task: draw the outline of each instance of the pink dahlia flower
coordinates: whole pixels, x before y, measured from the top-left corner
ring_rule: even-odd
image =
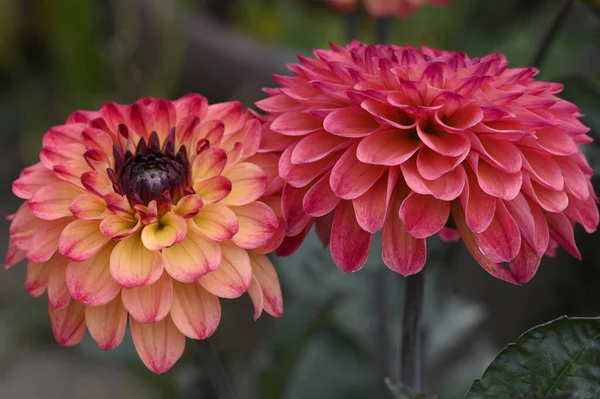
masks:
[[[271,96],[256,104],[268,113],[260,151],[280,153],[279,174],[286,181],[282,197],[282,212],[289,236],[278,252],[286,255],[297,248],[315,220],[320,238],[330,245],[334,262],[345,272],[357,271],[365,264],[374,234],[382,229],[382,258],[388,267],[404,275],[420,272],[426,260],[426,239],[438,232],[447,242],[461,238],[475,259],[493,276],[515,284],[525,283],[536,273],[541,257],[559,245],[579,259],[572,228],[578,222],[590,233],[598,226],[597,200],[590,182],[592,171],[578,146],[591,142],[576,106],[556,96],[563,88],[560,84],[537,81],[535,68],[509,68],[506,58],[498,53],[472,59],[462,53],[394,46],[368,46],[355,41],[346,48],[333,45],[331,50],[315,50],[316,59],[299,57],[301,63],[288,66],[295,76],[274,76],[281,87],[264,90]]]
[[[87,330],[102,350],[112,349],[122,342],[128,320],[135,347],[145,365],[155,373],[166,372],[183,353],[186,338],[203,339],[213,334],[221,318],[220,298],[235,298],[247,291],[255,307],[254,318],[258,318],[263,310],[278,318],[283,310],[279,281],[273,266],[264,254],[276,247],[282,239],[276,214],[267,203],[278,202],[270,195],[268,186],[274,178],[264,171],[277,169],[267,154],[255,155],[260,143],[260,122],[237,102],[209,105],[201,95],[189,95],[172,102],[156,99],[142,99],[131,105],[106,104],[98,111],[77,111],[68,118],[66,124],[51,128],[44,136],[40,162],[25,169],[13,185],[13,192],[25,201],[11,218],[9,252],[5,264],[7,268],[27,258],[26,290],[35,297],[48,293],[50,317],[55,338],[60,345],[69,346],[79,343]]]
[[[419,7],[428,5],[445,6],[449,5],[452,0],[363,0],[364,5],[368,13],[375,17],[397,16],[407,16],[415,12]],[[329,0],[332,5],[342,12],[348,12],[354,9],[358,5],[358,0]]]

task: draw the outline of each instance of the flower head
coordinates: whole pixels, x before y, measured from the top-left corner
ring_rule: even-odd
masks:
[[[427,5],[446,6],[450,4],[451,0],[364,0],[364,5],[368,13],[375,17],[397,16],[407,16],[416,11],[419,7]],[[358,0],[329,0],[332,5],[342,12],[348,12],[352,10],[357,6]]]
[[[78,111],[69,116],[66,124],[51,128],[44,136],[40,162],[25,169],[13,185],[14,194],[26,200],[11,219],[9,252],[5,264],[7,268],[24,259],[28,259],[26,286],[29,293],[37,297],[48,291],[50,316],[56,340],[65,347],[79,343],[87,330],[103,350],[117,347],[123,338],[128,318],[135,347],[146,366],[156,373],[166,372],[182,354],[186,338],[203,339],[213,334],[219,323],[221,310],[218,298],[235,298],[247,291],[255,307],[255,319],[263,310],[275,316],[282,314],[281,292],[275,270],[265,254],[277,246],[281,238],[277,216],[268,204],[277,202],[266,196],[273,178],[264,171],[273,169],[268,155],[256,154],[260,140],[260,122],[237,102],[209,105],[201,95],[189,95],[173,102],[157,99],[142,99],[131,105],[105,104],[98,112]]]
[[[289,235],[278,253],[289,254],[299,246],[315,219],[319,236],[330,245],[334,262],[346,272],[358,270],[365,264],[374,234],[382,229],[382,257],[388,267],[406,276],[420,271],[426,260],[426,238],[439,232],[442,239],[451,241],[461,238],[476,260],[493,276],[519,285],[534,276],[543,255],[552,253],[558,244],[579,259],[572,228],[578,222],[590,233],[598,226],[597,200],[589,180],[593,173],[578,145],[591,142],[576,106],[555,96],[563,89],[560,84],[537,81],[535,68],[509,68],[506,58],[498,53],[472,59],[462,53],[394,46],[368,46],[355,41],[346,48],[333,45],[331,50],[315,50],[316,59],[300,57],[301,65],[289,65],[295,76],[275,76],[281,88],[265,89],[270,96],[256,104],[269,113],[264,129],[262,151],[280,153],[279,172],[286,183],[282,198],[282,211]]]

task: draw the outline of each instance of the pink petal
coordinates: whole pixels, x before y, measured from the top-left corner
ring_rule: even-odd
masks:
[[[56,177],[53,171],[47,168],[40,163],[36,163],[35,165],[25,168],[21,173],[18,179],[13,182],[12,189],[13,193],[20,198],[25,199],[29,199],[33,197],[37,191],[46,186],[50,185],[59,181]]]
[[[449,133],[443,130],[442,128],[433,126],[434,125],[423,127],[417,124],[417,132],[419,137],[425,145],[440,154],[451,157],[461,156],[470,149],[470,142],[465,133]]]
[[[323,128],[330,133],[338,136],[351,138],[356,137],[363,137],[377,129],[379,125],[368,112],[357,106],[348,106],[350,107],[340,108],[335,110],[328,115],[323,122]]]
[[[436,153],[438,152],[433,151],[426,147],[424,147],[419,152],[417,156],[417,169],[422,177],[428,180],[434,180],[455,169],[464,159],[465,153],[464,156],[454,157],[449,157]]]
[[[47,289],[48,291],[48,299],[52,308],[62,308],[68,305],[71,301],[71,297],[67,288],[67,285],[65,280],[66,268],[68,260],[65,257],[59,260],[61,261],[53,262],[49,277]]]
[[[26,251],[27,259],[39,263],[46,262],[58,249],[59,238],[65,227],[74,219],[66,217],[60,219],[48,221],[44,221],[40,224],[38,229],[33,236],[30,244]]]
[[[311,219],[307,225],[303,228],[299,234],[292,236],[287,236],[283,239],[281,244],[276,251],[276,255],[281,256],[288,256],[292,254],[300,247],[309,231],[315,219]]]
[[[394,128],[389,130],[383,130],[375,132],[363,138],[357,148],[357,158],[362,162],[377,165],[385,165],[389,166],[400,165],[408,159],[423,146],[422,142],[409,131],[401,131]]]
[[[510,173],[515,173],[521,170],[522,162],[522,156],[517,146],[507,141],[486,139],[485,136],[477,136],[473,134],[470,136],[473,149],[478,151],[485,160],[497,168],[501,169],[505,172]]]
[[[267,243],[278,228],[279,224],[276,216],[272,209],[267,205],[259,201],[256,201],[247,205],[235,207],[230,207],[236,216],[238,224],[238,232],[232,238],[232,242],[242,248],[250,249],[257,248]]]
[[[329,172],[322,177],[307,191],[302,200],[302,208],[306,214],[315,217],[323,216],[333,210],[340,200],[333,192],[330,185],[330,178],[331,172]]]
[[[58,249],[60,254],[70,259],[77,261],[83,261],[88,259],[97,253],[110,239],[101,232],[100,227],[100,222],[93,220],[85,220],[77,219],[66,226],[61,235],[58,244]]]
[[[421,195],[413,192],[403,201],[399,212],[399,216],[403,222],[405,231],[417,238],[427,238],[439,232],[447,223],[450,212],[450,203],[447,201],[441,201],[429,195]],[[390,217],[396,217],[396,215],[390,215]]]
[[[267,187],[267,176],[265,172],[256,165],[249,163],[239,163],[227,169],[223,172],[223,176],[227,177],[232,182],[232,189],[228,196],[223,199],[222,203],[226,205],[245,205],[250,203],[261,197]]]
[[[291,163],[296,165],[318,161],[333,153],[347,148],[351,146],[353,142],[353,140],[333,135],[322,130],[310,134],[300,140],[294,148],[291,154]]]
[[[55,339],[59,345],[67,347],[77,345],[83,339],[86,330],[85,317],[85,306],[79,302],[75,301],[71,301],[68,305],[62,308],[54,308],[50,305],[48,306],[52,328]]]
[[[106,304],[113,300],[121,290],[121,286],[115,281],[110,272],[110,256],[115,245],[111,243],[102,248],[95,256],[82,262],[69,262],[66,269],[66,284],[70,294],[73,298],[87,306],[101,306]]]
[[[183,241],[168,248],[162,250],[163,257],[165,264],[165,268],[171,277],[180,282],[189,283],[196,281],[202,276],[216,269],[221,262],[221,250],[217,243],[207,238],[194,228],[190,228],[186,237]]]
[[[185,284],[174,282],[173,293],[173,303],[170,314],[173,322],[182,333],[186,336],[193,339],[203,339],[207,338],[213,334],[217,328],[221,317],[221,308],[218,298],[208,292],[197,283]]]
[[[531,179],[553,191],[560,191],[564,189],[564,179],[561,169],[552,156],[546,154],[542,154],[534,151],[527,150],[523,148],[521,150],[523,154],[523,169],[529,172]]]
[[[474,174],[469,167],[467,170],[467,181],[468,183],[460,197],[460,201],[464,211],[467,225],[471,231],[476,233],[484,231],[490,224],[495,214],[496,206],[496,198],[485,193],[481,188]]]
[[[557,213],[545,212],[549,228],[550,237],[566,250],[571,255],[580,260],[581,259],[581,255],[576,245],[574,237],[573,227],[564,213]]]
[[[168,274],[164,273],[159,280],[154,283],[149,285],[130,288],[124,288],[122,291],[122,301],[125,308],[130,314],[132,318],[142,323],[154,323],[164,319],[168,314],[172,308],[173,288],[173,282],[171,278]]]
[[[356,144],[344,153],[332,169],[330,179],[330,184],[332,189],[335,194],[343,199],[353,199],[359,197],[370,189],[379,179],[386,170],[385,166],[366,164],[359,161],[356,157]]]
[[[254,276],[250,285],[247,292],[252,302],[254,309],[254,313],[253,317],[255,321],[259,318],[262,313],[264,304],[264,299],[262,291],[260,285]]]
[[[227,163],[227,154],[223,149],[214,147],[202,151],[195,157],[192,163],[192,176],[193,180],[204,179],[219,175],[223,170]]]
[[[331,237],[331,252],[334,262],[339,268],[345,272],[351,272],[359,270],[366,263],[373,235],[361,228],[356,219],[351,201],[342,201],[336,209],[333,221]]]
[[[423,239],[417,239],[407,232],[399,215],[400,206],[402,202],[401,196],[396,196],[390,206],[389,214],[383,227],[382,238],[382,257],[385,264],[392,270],[405,276],[415,274],[421,271],[425,263],[427,254],[426,247],[426,241]]]
[[[281,317],[283,314],[283,300],[280,286],[276,271],[268,257],[254,252],[250,250],[249,254],[252,267],[253,276],[257,283],[259,283],[263,298],[263,307],[266,312],[275,317]]]
[[[89,332],[94,340],[102,350],[110,350],[119,346],[124,338],[127,322],[127,312],[123,306],[120,296],[109,303],[101,306],[89,307],[85,308],[85,322]]]
[[[29,247],[32,237],[37,231],[41,223],[30,210],[27,202],[24,202],[19,208],[11,222],[9,230],[10,237],[10,241],[21,250],[25,250]]]
[[[164,319],[155,323],[143,324],[130,317],[130,327],[134,345],[141,359],[148,369],[157,374],[162,374],[168,371],[177,361],[183,353],[185,346],[185,337],[177,328],[170,317],[165,317]]]
[[[69,206],[69,209],[72,214],[79,219],[88,220],[101,220],[105,214],[107,206],[105,201],[93,194],[86,193],[77,196],[72,199]]]
[[[534,251],[540,258],[546,252],[549,242],[549,229],[543,212],[538,205],[528,201],[521,193],[513,200],[504,202],[509,212],[521,231],[522,237],[525,241]]]
[[[510,200],[515,198],[521,190],[522,180],[522,176],[520,172],[512,174],[507,173],[494,167],[482,158],[480,158],[476,163],[475,172],[480,186],[483,191],[491,196],[506,200]]]
[[[232,183],[226,176],[213,176],[213,177],[193,183],[193,188],[197,197],[201,199],[203,203],[210,204],[222,200],[232,193]]]
[[[466,183],[466,174],[464,169],[461,164],[453,170],[443,175],[439,178],[435,180],[426,180],[419,174],[414,157],[401,165],[402,173],[407,185],[414,191],[420,194],[429,194],[440,200],[450,201],[458,197],[462,192]]]
[[[238,221],[234,212],[228,207],[219,203],[214,203],[206,206],[193,218],[194,224],[201,233],[210,239],[216,241],[226,241],[232,238],[239,230]]]
[[[252,270],[249,256],[247,251],[238,247],[230,242],[220,243],[222,258],[220,265],[213,271],[201,277],[198,281],[207,291],[216,296],[224,298],[236,298],[242,295],[248,288],[252,279]]]
[[[286,234],[292,236],[299,234],[313,218],[305,212],[303,208],[303,203],[305,196],[309,190],[309,187],[297,188],[289,185],[285,185],[283,190],[281,204],[282,215],[286,225]]]
[[[487,229],[480,233],[474,233],[473,235],[481,251],[485,255],[494,262],[509,262],[516,256],[520,249],[521,245],[521,234],[516,223],[501,200],[497,200],[496,209],[496,213]]]
[[[373,234],[382,229],[386,217],[390,199],[388,193],[388,179],[386,174],[366,192],[352,201],[355,214],[358,224],[366,231]]]
[[[525,284],[534,276],[538,269],[541,259],[541,255],[536,254],[527,243],[523,243],[518,254],[510,263],[510,274],[514,277],[516,284]]]
[[[26,273],[25,288],[31,297],[40,297],[46,290],[50,276],[50,273],[53,267],[51,263],[52,261],[44,263],[27,262]],[[54,257],[60,259],[57,261],[62,261],[58,256]]]
[[[41,219],[49,220],[53,220],[68,216],[72,216],[69,206],[72,199],[82,193],[81,190],[66,182],[61,182],[42,187],[28,202],[30,209],[35,216]]]
[[[311,163],[299,165],[295,165],[291,163],[291,157],[296,145],[292,145],[285,150],[281,156],[279,163],[279,175],[289,184],[295,187],[303,187],[325,172],[331,169],[339,157],[339,154],[333,154],[322,159]]]
[[[270,129],[281,134],[289,136],[302,136],[318,130],[322,128],[322,122],[309,114],[300,112],[285,112],[277,117],[270,125]]]
[[[564,177],[565,189],[575,197],[583,201],[589,197],[588,180],[583,172],[577,164],[577,162],[572,158],[564,158],[556,157],[555,159],[559,166]]]

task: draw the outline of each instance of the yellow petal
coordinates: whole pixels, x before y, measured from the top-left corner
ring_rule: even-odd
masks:
[[[114,300],[105,305],[93,307],[87,307],[85,313],[85,321],[91,336],[102,350],[108,350],[113,349],[120,345],[124,337],[127,321],[127,313],[121,301],[121,298],[117,296]]]
[[[197,283],[183,284],[185,283],[174,282],[173,297],[173,305],[170,313],[174,323],[183,334],[193,339],[204,339],[212,335],[216,329],[219,323],[221,315],[221,308],[218,298],[208,292]]]

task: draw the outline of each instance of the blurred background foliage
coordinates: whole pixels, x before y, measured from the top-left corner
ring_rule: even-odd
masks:
[[[97,108],[106,101],[131,102],[146,95],[173,98],[189,92],[201,92],[212,102],[238,99],[250,106],[262,96],[259,88],[273,84],[270,73],[283,73],[285,62],[293,62],[296,53],[310,54],[311,49],[345,41],[346,17],[333,11],[323,0],[0,0],[0,178],[3,214],[13,213],[18,203],[9,190],[21,167],[36,161],[43,134],[50,126],[61,123],[72,110]],[[328,253],[311,234],[300,250],[292,257],[275,259],[283,286],[286,311],[281,321],[264,316],[255,324],[248,298],[223,302],[223,321],[213,338],[241,399],[389,398],[382,377],[396,374],[403,280],[382,266],[377,241],[367,267],[351,276],[336,270]],[[583,261],[579,263],[561,251],[556,258],[543,260],[539,273],[525,287],[513,287],[486,274],[467,254],[461,244],[446,245],[430,240],[425,311],[425,390],[444,399],[462,398],[468,387],[501,348],[531,326],[562,315],[600,315],[598,234],[588,236],[577,230]],[[116,350],[103,354],[88,337],[76,348],[62,349],[54,343],[44,300],[29,299],[23,288],[24,267],[17,267],[0,278],[0,398],[215,398],[192,343],[182,359],[168,374],[157,377],[146,370],[136,356],[130,338]],[[425,8],[409,19],[391,21],[390,42],[467,51],[473,57],[500,50],[514,66],[528,65],[543,34],[563,0],[509,0],[497,1],[455,0],[449,9]],[[595,138],[600,134],[600,4],[595,0],[579,1],[543,65],[540,78],[565,83],[564,97],[580,105]],[[358,39],[373,43],[375,20],[361,13],[358,17]],[[596,143],[585,149],[597,171],[600,165],[600,154]],[[7,243],[6,223],[0,231]]]

